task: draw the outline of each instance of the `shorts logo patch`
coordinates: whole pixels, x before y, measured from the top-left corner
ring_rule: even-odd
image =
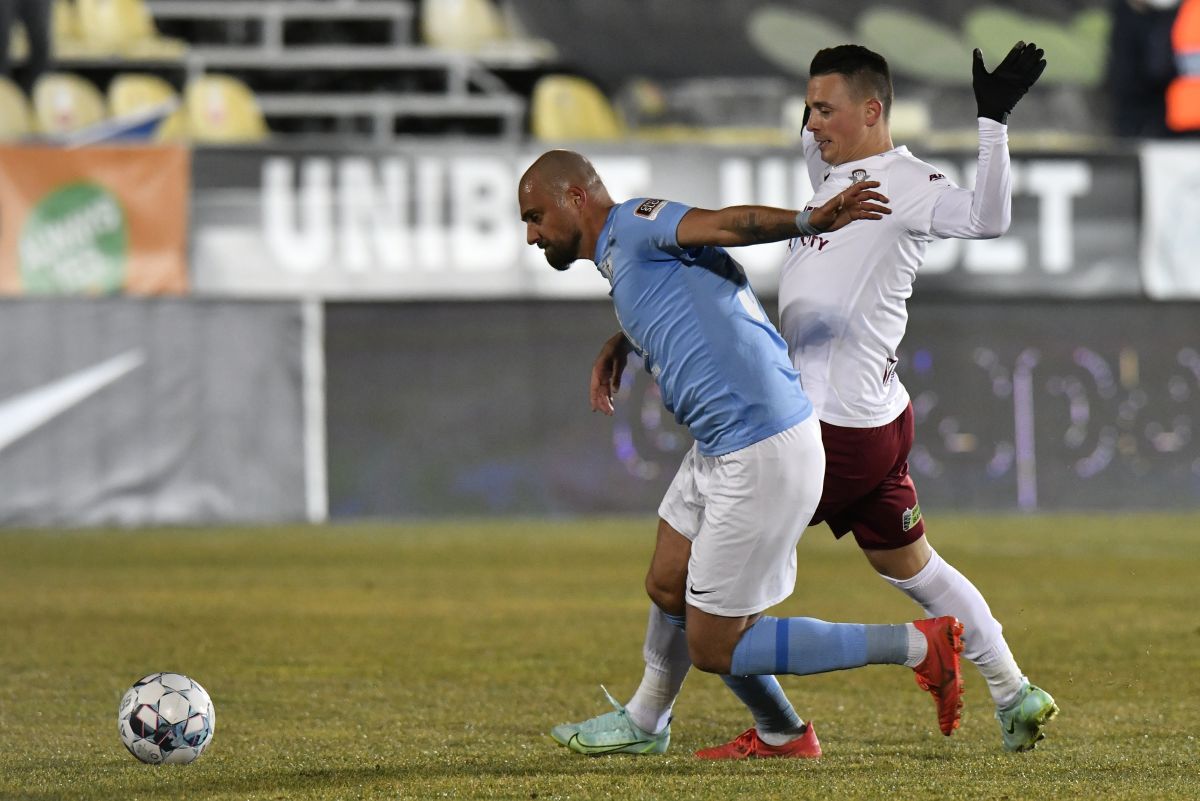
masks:
[[[655,220],[668,201],[661,199],[647,199],[635,209],[635,215],[650,220]]]
[[[918,503],[911,508],[905,509],[902,516],[902,529],[906,532],[911,530],[921,519],[921,511]]]

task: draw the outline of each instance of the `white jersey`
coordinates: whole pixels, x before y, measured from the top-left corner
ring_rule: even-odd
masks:
[[[860,160],[831,167],[822,162],[811,133],[805,131],[804,150],[815,193],[809,208],[818,207],[858,180],[879,181],[878,191],[888,197],[892,213],[877,221],[857,221],[836,232],[791,239],[779,283],[780,327],[803,386],[822,421],[843,427],[868,428],[884,425],[895,419],[909,403],[908,393],[896,375],[897,350],[907,327],[907,303],[928,243],[935,238],[992,239],[1007,230],[1011,217],[1011,184],[1006,126],[980,117],[980,151],[975,191],[958,188],[934,167],[916,158],[903,146]]]

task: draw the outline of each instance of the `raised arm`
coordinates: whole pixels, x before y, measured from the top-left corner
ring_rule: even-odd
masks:
[[[979,121],[979,150],[974,190],[957,187],[948,188],[938,197],[933,207],[930,233],[941,238],[982,239],[999,237],[1007,231],[1011,222],[1011,174],[1006,127],[990,119],[981,117]]]
[[[979,149],[974,190],[955,188],[942,193],[933,209],[931,233],[944,238],[982,239],[998,237],[1007,231],[1011,221],[1011,174],[1006,122],[1009,114],[1019,100],[1037,80],[1045,68],[1044,52],[1032,43],[1018,42],[994,70],[988,73],[978,49],[973,52],[973,85],[979,116]]]
[[[819,208],[800,212],[773,207],[753,205],[730,206],[717,210],[694,208],[688,211],[680,221],[676,231],[677,244],[684,248],[708,246],[741,246],[779,241],[801,235],[808,235],[836,230],[855,220],[876,220],[892,211],[884,206],[888,199],[872,189],[880,184],[874,181],[863,181],[851,186]]]

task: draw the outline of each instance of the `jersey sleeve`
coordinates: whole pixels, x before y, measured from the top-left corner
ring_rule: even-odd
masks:
[[[940,238],[984,239],[998,237],[1007,231],[1011,221],[1011,173],[1006,126],[986,118],[979,118],[979,150],[975,188],[971,190],[950,186],[938,195],[931,209],[928,233]]]
[[[682,252],[677,240],[677,228],[680,220],[692,207],[673,201],[654,198],[639,198],[622,204],[619,231],[624,239],[624,245],[645,258],[655,259],[655,254],[669,254],[672,258]]]
[[[814,191],[823,183],[827,166],[821,157],[814,134],[805,127],[802,134],[802,147],[811,186]]]

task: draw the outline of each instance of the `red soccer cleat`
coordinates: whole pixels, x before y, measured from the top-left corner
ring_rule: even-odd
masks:
[[[755,728],[748,729],[731,742],[721,745],[696,751],[695,756],[701,759],[712,760],[725,760],[780,757],[789,758],[818,758],[822,756],[822,751],[813,727],[810,722],[801,736],[781,746],[771,746],[760,739]]]
[[[949,737],[961,723],[963,685],[961,676],[959,655],[963,648],[961,637],[963,626],[953,615],[914,621],[914,625],[924,634],[927,640],[928,650],[925,658],[914,670],[917,684],[932,695],[937,706],[939,725],[942,733]]]

